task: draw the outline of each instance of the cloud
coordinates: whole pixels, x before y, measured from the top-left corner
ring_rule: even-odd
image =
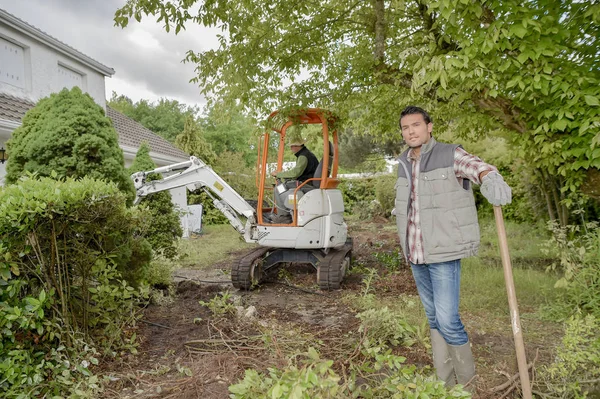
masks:
[[[194,65],[181,63],[188,50],[199,51],[217,47],[218,43],[216,39],[217,29],[211,29],[198,26],[189,26],[177,35],[165,32],[163,26],[151,16],[138,23],[133,19],[127,28],[123,29],[114,26],[113,17],[116,10],[124,4],[125,0],[26,0],[17,2],[13,0],[0,0],[1,8],[94,59],[115,70],[115,77],[106,80],[108,98],[113,90],[128,96],[136,101],[142,98],[155,99],[162,97],[174,98],[189,104],[200,104],[206,101],[199,95],[200,89],[188,81],[195,76]]]

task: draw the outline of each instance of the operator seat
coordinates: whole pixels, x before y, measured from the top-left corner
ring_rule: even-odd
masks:
[[[329,159],[327,177],[331,176],[331,170],[334,156],[333,155],[334,149],[331,141],[329,141]],[[323,169],[324,157],[320,160],[320,161],[316,169],[314,176],[314,178],[321,178],[322,170]],[[312,182],[314,187],[317,188],[321,188],[321,185],[322,181],[320,180],[313,180]]]

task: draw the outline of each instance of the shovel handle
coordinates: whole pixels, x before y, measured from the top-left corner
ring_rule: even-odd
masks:
[[[519,373],[520,375],[521,387],[524,399],[531,399],[532,395],[525,350],[521,325],[515,289],[510,256],[508,247],[507,238],[501,206],[493,206],[498,236],[500,250],[509,305],[510,314],[517,359]]]

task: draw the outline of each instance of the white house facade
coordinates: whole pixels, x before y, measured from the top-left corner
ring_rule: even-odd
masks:
[[[111,119],[119,137],[119,144],[124,154],[126,166],[130,165],[141,143],[148,142],[151,150],[150,155],[158,167],[184,161],[189,159],[188,155],[141,125],[106,105],[105,88],[105,78],[109,78],[115,73],[114,69],[108,67],[0,8],[0,149],[6,149],[6,142],[16,128],[20,126],[22,117],[39,100],[63,89],[78,86],[82,91],[87,93],[106,111],[106,115]],[[187,196],[185,186],[171,192],[174,203],[183,210],[187,211]],[[0,163],[0,184],[2,184],[6,173],[6,163]],[[182,216],[182,223],[187,233],[187,216]]]

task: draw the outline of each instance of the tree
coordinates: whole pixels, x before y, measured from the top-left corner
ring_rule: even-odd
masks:
[[[189,154],[197,157],[201,159],[209,165],[212,165],[216,159],[216,155],[212,149],[211,145],[205,139],[202,129],[192,116],[188,116],[185,121],[184,130],[175,138],[175,145],[183,151]]]
[[[320,105],[333,108],[354,131],[390,139],[400,137],[397,128],[399,111],[407,104],[416,102],[432,110],[438,131],[451,128],[464,135],[481,135],[493,127],[502,126],[512,134],[514,145],[532,169],[552,181],[558,200],[564,204],[569,192],[576,193],[587,173],[600,167],[600,72],[599,63],[600,3],[569,0],[544,0],[524,2],[515,0],[468,1],[460,0],[366,1],[338,0],[298,2],[282,0],[275,3],[252,0],[240,3],[217,0],[201,2],[177,0],[171,1],[132,0],[116,12],[115,23],[124,28],[131,17],[141,20],[143,14],[155,14],[168,30],[174,26],[176,32],[190,23],[222,27],[218,50],[189,51],[185,61],[197,63],[197,82],[204,94],[224,103],[240,103],[251,112],[264,113],[275,107]]]
[[[88,94],[84,94],[77,86],[69,90],[65,89],[39,101],[37,105],[27,112],[20,127],[16,129],[7,144],[10,160],[7,166],[6,182],[13,183],[28,173],[36,173],[40,176],[50,176],[54,170],[60,178],[69,177],[77,178],[86,176],[91,178],[112,181],[132,199],[134,194],[134,187],[125,170],[123,153],[118,144],[118,138],[110,119],[104,115],[104,111]]]
[[[257,154],[256,144],[257,144],[256,124],[252,118],[246,116],[236,108],[232,107],[228,107],[221,103],[217,103],[208,108],[207,116],[199,121],[205,133],[206,141],[210,143],[215,153],[221,154],[226,151],[234,153],[242,153],[246,166],[253,166],[256,164]]]
[[[168,258],[174,258],[177,253],[176,240],[182,236],[182,229],[179,217],[174,207],[170,193],[167,191],[163,191],[151,195],[142,199],[141,204],[147,206],[150,211],[150,221],[148,229],[146,233],[146,238],[152,247],[154,251],[161,252]],[[147,143],[142,143],[130,168],[128,173],[132,174],[141,171],[153,170],[157,167],[149,155],[150,149]],[[159,174],[147,176],[147,180],[156,180],[162,178]]]
[[[176,100],[170,100],[163,97],[156,103],[143,99],[135,103],[128,97],[113,92],[111,99],[108,103],[109,106],[138,122],[153,132],[173,143],[177,135],[183,131],[186,118],[194,116],[199,113],[199,108],[180,103]]]

